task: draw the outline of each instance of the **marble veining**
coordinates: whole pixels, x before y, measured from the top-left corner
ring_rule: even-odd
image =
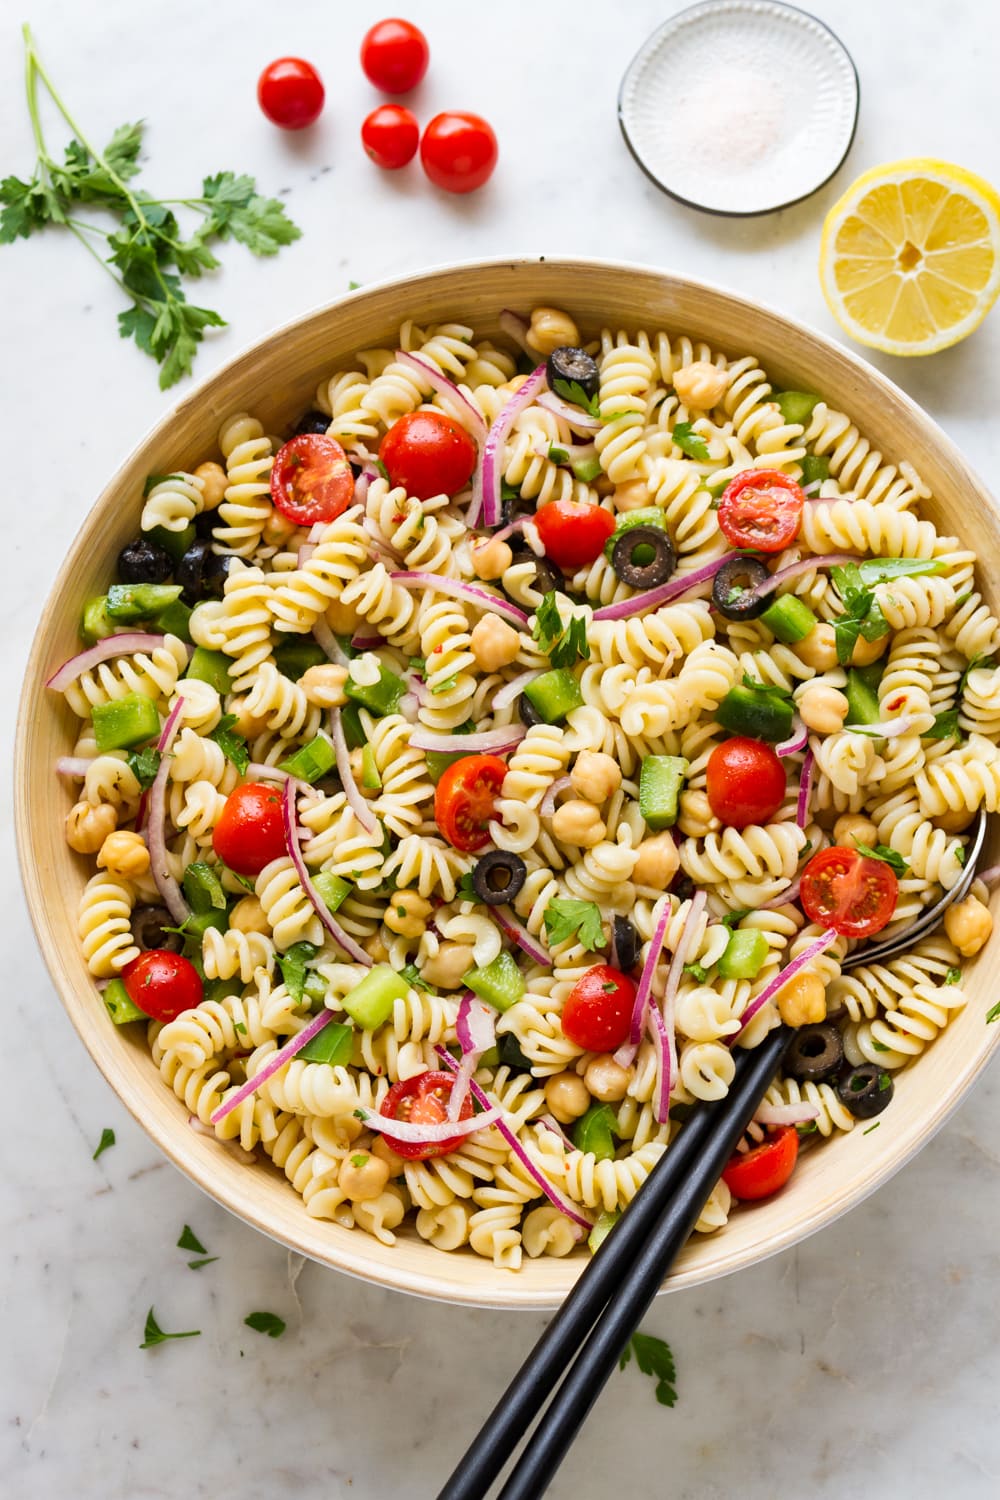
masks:
[[[835,333],[814,273],[821,217],[856,171],[923,150],[1000,179],[994,72],[1000,12],[979,2],[816,0],[817,11],[853,52],[861,78],[861,126],[845,168],[815,198],[782,213],[745,223],[708,218],[662,197],[632,163],[614,120],[618,79],[644,37],[678,6],[642,0],[614,9],[584,0],[471,7],[417,0],[403,9],[429,33],[433,65],[414,102],[422,118],[444,107],[481,109],[500,135],[501,167],[486,192],[461,201],[430,190],[416,166],[396,177],[380,176],[360,152],[358,126],[377,98],[355,63],[358,41],[381,7],[185,0],[28,1],[21,7],[70,106],[100,139],[125,119],[148,118],[148,184],[169,194],[224,168],[256,172],[264,190],[282,192],[305,237],[270,264],[226,246],[224,273],[202,284],[231,325],[198,356],[202,376],[253,338],[347,287],[461,256],[545,252],[627,257],[714,279]],[[0,1494],[12,1500],[181,1500],[430,1496],[540,1330],[542,1318],[445,1308],[367,1287],[292,1257],[216,1207],[167,1164],[107,1089],[65,1019],[31,937],[14,862],[8,795],[0,809],[6,976],[0,1186],[3,1256],[0,1380]],[[621,1492],[694,1500],[956,1496],[975,1500],[1000,1494],[1000,1435],[994,1413],[1000,1367],[992,1316],[1000,1257],[1000,1154],[994,1072],[915,1162],[878,1195],[815,1239],[736,1278],[659,1301],[646,1324],[674,1345],[680,1404],[666,1411],[634,1368],[614,1378],[550,1493],[558,1500],[591,1500]],[[154,366],[116,336],[117,293],[75,244],[53,234],[0,252],[0,385],[8,524],[0,605],[4,701],[13,706],[37,615],[67,542],[109,473],[176,395],[158,392]],[[968,343],[921,363],[873,357],[944,425],[988,479],[1000,467],[1000,430],[992,419],[1000,348],[1000,312]],[[257,112],[253,87],[262,64],[289,51],[313,57],[327,81],[328,107],[317,130],[299,139],[277,134]],[[33,160],[14,11],[6,6],[0,28],[0,166],[23,175]],[[167,1331],[201,1329],[200,1337],[139,1351],[149,1306]],[[175,1243],[186,1222],[218,1261],[196,1272]],[[288,1331],[272,1341],[242,1323],[259,1308],[280,1314]],[[90,1157],[106,1125],[119,1142],[95,1163]]]

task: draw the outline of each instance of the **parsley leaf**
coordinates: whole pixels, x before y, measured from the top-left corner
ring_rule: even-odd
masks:
[[[751,909],[741,909],[725,914],[721,920],[722,924],[732,932],[744,918],[751,913]]]
[[[870,1125],[866,1129],[862,1131],[862,1135],[867,1135],[880,1126],[881,1122],[877,1120]]]
[[[148,746],[141,750],[129,753],[127,757],[127,764],[143,790],[149,789],[156,777],[161,763],[161,753],[152,746]]]
[[[548,652],[563,630],[562,620],[556,602],[556,591],[549,591],[544,595],[542,603],[537,609],[532,632],[533,638],[543,651]]]
[[[400,972],[400,976],[410,987],[429,992],[431,991],[431,987],[422,977],[415,963],[408,963]]]
[[[258,195],[254,178],[245,174],[239,176],[227,171],[203,180],[203,201],[209,210],[208,217],[199,228],[198,235],[203,240],[216,236],[223,239],[231,236],[259,256],[271,256],[301,236],[301,231],[287,216],[279,200]]]
[[[599,399],[597,395],[590,397],[579,383],[559,377],[554,380],[553,391],[571,404],[581,407],[590,415],[594,417],[599,417]]]
[[[187,1262],[188,1268],[198,1270],[209,1264],[217,1262],[219,1258],[218,1256],[211,1256]]]
[[[144,1330],[144,1341],[139,1346],[141,1350],[153,1347],[165,1341],[200,1336],[201,1330],[172,1333],[165,1333],[159,1326],[155,1318],[153,1306],[147,1314]]]
[[[566,449],[555,445],[550,445],[547,454],[549,461],[557,465],[564,465],[568,464],[570,455]]]
[[[458,882],[457,889],[457,894],[463,899],[470,900],[478,902],[480,898],[475,888],[471,871],[466,871],[461,876]]]
[[[774,696],[785,701],[792,702],[792,696],[790,692],[779,684],[767,684],[752,677],[748,672],[744,672],[742,679],[743,686],[757,693]]]
[[[699,984],[704,983],[708,976],[708,970],[700,964],[696,963],[692,963],[683,965],[683,972],[692,976]]]
[[[680,422],[675,425],[671,435],[673,443],[684,453],[691,458],[701,462],[709,462],[710,458],[708,447],[704,438],[695,433],[690,422]]]
[[[675,1362],[669,1345],[663,1340],[640,1331],[633,1335],[619,1361],[619,1369],[623,1370],[630,1361],[634,1350],[636,1362],[640,1371],[656,1380],[656,1400],[662,1405],[673,1407],[677,1400]]]
[[[302,1003],[305,987],[307,964],[320,950],[315,944],[303,940],[293,944],[284,954],[277,955],[283,981],[297,1006]]]
[[[859,853],[866,857],[887,863],[899,879],[904,877],[909,866],[900,853],[883,844],[873,848],[855,838],[855,843]]]
[[[351,1156],[351,1163],[355,1168],[360,1170],[365,1165],[368,1160],[368,1156],[362,1153],[358,1153]]]
[[[206,1248],[198,1239],[189,1225],[185,1224],[176,1247],[202,1255],[207,1254]]]
[[[99,1143],[92,1156],[92,1160],[96,1161],[106,1150],[112,1147],[116,1144],[116,1139],[114,1130],[106,1127],[102,1131]]]
[[[570,668],[580,659],[590,659],[590,649],[586,633],[586,623],[582,616],[572,615],[565,628],[557,605],[555,590],[546,593],[536,612],[532,633],[533,638],[543,651],[548,654],[553,668]]]
[[[236,714],[224,714],[215,729],[211,731],[208,737],[220,747],[225,755],[237,769],[241,776],[245,775],[250,759],[246,738],[233,731],[232,727],[237,721]]]
[[[961,982],[961,969],[956,966],[948,969],[944,980],[945,985],[955,985]]]
[[[987,1012],[986,1019],[985,1017],[987,1023],[991,1023],[1000,1018],[1000,1000]]]
[[[583,946],[592,951],[603,948],[606,944],[600,909],[595,902],[558,897],[550,901],[544,912],[544,923],[550,946],[557,947],[576,934]]]
[[[245,1325],[272,1338],[278,1338],[286,1329],[286,1323],[278,1316],[268,1312],[253,1312],[244,1319]]]
[[[961,739],[961,732],[958,721],[958,709],[954,708],[936,715],[932,726],[923,732],[923,737],[935,739],[948,739],[952,738]]]

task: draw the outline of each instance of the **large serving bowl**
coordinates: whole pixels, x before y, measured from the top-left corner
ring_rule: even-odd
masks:
[[[82,958],[75,925],[79,895],[90,870],[65,844],[62,821],[72,799],[50,768],[73,744],[77,722],[60,697],[43,686],[53,669],[78,649],[77,628],[83,599],[106,588],[119,549],[135,532],[145,476],[193,467],[214,453],[221,419],[247,408],[278,432],[310,404],[321,375],[350,365],[355,349],[393,343],[401,320],[469,322],[480,335],[498,335],[498,315],[505,306],[524,311],[539,303],[567,306],[588,336],[606,326],[688,333],[735,357],[752,351],[783,387],[818,390],[833,407],[846,411],[887,459],[912,463],[934,493],[922,512],[944,532],[955,532],[979,554],[980,583],[995,610],[1000,603],[1000,517],[996,503],[943,432],[895,386],[863,361],[788,318],[708,285],[640,267],[596,261],[493,261],[454,266],[358,292],[278,330],[246,351],[188,395],[147,435],[110,481],[84,522],[46,605],[28,666],[20,710],[16,762],[16,819],[24,882],[38,939],[59,995],[90,1054],[124,1104],[174,1164],[220,1203],[266,1234],[319,1262],[374,1282],[442,1300],[480,1306],[544,1309],[560,1302],[584,1264],[585,1251],[566,1259],[527,1259],[515,1274],[469,1252],[443,1254],[408,1231],[391,1249],[362,1232],[310,1217],[284,1177],[263,1160],[251,1168],[189,1125],[187,1111],[159,1079],[140,1028],[113,1027]],[[860,1129],[805,1154],[791,1185],[772,1201],[737,1213],[721,1233],[691,1242],[665,1286],[686,1288],[753,1264],[828,1224],[880,1186],[931,1137],[969,1090],[1000,1040],[1000,1027],[984,1026],[997,938],[966,975],[967,1006],[899,1082],[886,1128],[866,1134]]]

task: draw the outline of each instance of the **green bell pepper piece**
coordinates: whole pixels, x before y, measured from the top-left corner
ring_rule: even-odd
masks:
[[[151,542],[159,546],[168,553],[175,563],[179,562],[196,538],[196,529],[193,523],[179,531],[174,531],[161,526],[154,527],[145,534]]]
[[[274,660],[280,672],[291,680],[296,681],[312,666],[327,664],[328,658],[325,652],[310,639],[280,643],[274,650]]]
[[[545,723],[554,724],[565,718],[569,712],[583,705],[583,696],[578,682],[567,669],[559,668],[544,673],[527,684],[524,689],[525,695]]]
[[[408,986],[400,975],[387,965],[382,964],[374,966],[360,983],[345,996],[341,1007],[362,1030],[372,1031],[390,1018],[395,1000],[407,998]]]
[[[187,865],[182,880],[182,889],[194,913],[201,914],[212,911],[226,912],[227,906],[227,898],[216,871],[206,863],[198,861]]]
[[[788,644],[794,644],[804,639],[818,624],[818,618],[807,604],[793,594],[786,594],[773,601],[761,615],[761,620],[772,632],[779,641]]]
[[[92,719],[98,751],[102,753],[116,749],[131,749],[159,737],[160,729],[159,715],[153,700],[137,693],[130,693],[92,709]]]
[[[726,980],[755,979],[766,960],[769,951],[767,940],[761,931],[739,929],[732,932],[727,947],[720,960],[718,968],[719,977]]]
[[[614,1158],[617,1121],[615,1114],[608,1104],[594,1104],[575,1124],[572,1131],[572,1139],[575,1147],[580,1151],[594,1155],[597,1160],[610,1160]]]
[[[335,752],[332,744],[326,735],[320,731],[312,741],[300,747],[290,756],[279,764],[279,768],[300,779],[312,784],[328,774],[335,764]]]
[[[482,999],[500,1012],[505,1012],[522,997],[525,991],[525,982],[512,955],[504,950],[485,967],[472,969],[463,978],[463,983]]]
[[[394,712],[406,691],[406,682],[380,662],[380,676],[374,684],[358,684],[350,675],[344,686],[346,696],[366,708],[377,717],[384,717]]]
[[[779,408],[785,423],[805,425],[821,397],[812,393],[791,390],[775,393],[771,398]]]
[[[309,1041],[296,1055],[306,1061],[328,1064],[332,1066],[346,1066],[350,1061],[353,1050],[355,1028],[342,1023],[330,1022]]]
[[[640,774],[639,803],[640,813],[649,827],[655,831],[666,829],[676,822],[678,814],[678,799],[689,764],[685,758],[671,756],[651,755],[643,758]]]
[[[762,692],[751,687],[739,685],[730,690],[717,709],[716,718],[721,725],[735,735],[747,736],[770,742],[781,742],[790,736],[793,719],[793,708],[790,702],[777,694]]]
[[[852,668],[848,671],[845,692],[848,703],[848,710],[845,722],[848,726],[853,724],[872,725],[880,723],[882,717],[876,691],[869,684],[862,675],[861,671]]]
[[[351,884],[338,876],[326,871],[321,871],[312,876],[313,886],[331,912],[335,912],[354,889]]]
[[[231,659],[222,652],[196,646],[185,673],[185,677],[205,681],[215,688],[221,695],[231,691],[231,679],[230,675]]]
[[[120,623],[147,620],[154,618],[180,597],[182,590],[181,585],[141,584],[112,584],[107,595],[106,611],[109,617]]]
[[[104,1003],[115,1025],[122,1025],[139,1020],[144,1021],[149,1019],[147,1015],[135,1005],[128,994],[123,981],[119,978],[112,978],[103,992]]]
[[[107,614],[107,596],[96,596],[87,601],[84,607],[80,631],[82,641],[89,646],[112,635],[116,627],[116,622]]]

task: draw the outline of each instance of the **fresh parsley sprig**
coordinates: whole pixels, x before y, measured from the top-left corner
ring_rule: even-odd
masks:
[[[589,901],[558,897],[549,902],[544,913],[544,923],[550,947],[556,947],[576,935],[583,946],[592,951],[604,948],[606,944],[600,909],[596,903]]]
[[[663,1339],[640,1332],[633,1335],[619,1360],[619,1369],[624,1370],[634,1353],[637,1365],[641,1372],[656,1379],[655,1399],[662,1405],[673,1407],[677,1401],[675,1361],[669,1346]]]
[[[687,456],[699,462],[710,462],[710,456],[708,447],[704,438],[695,432],[690,422],[678,422],[674,427],[671,435],[673,443]]]
[[[532,631],[533,639],[548,656],[553,668],[571,668],[579,660],[590,659],[590,648],[587,638],[585,621],[582,616],[572,615],[565,627],[556,603],[556,591],[546,593],[537,611]]]
[[[226,172],[204,178],[200,195],[174,199],[155,199],[131,183],[138,174],[143,122],[121,124],[102,152],[93,146],[65,106],[42,63],[30,27],[25,24],[26,91],[37,156],[33,177],[26,181],[12,175],[0,181],[0,244],[28,237],[54,224],[69,230],[106,271],[133,305],[118,315],[120,336],[131,339],[160,365],[160,389],[166,389],[189,372],[206,328],[226,326],[219,312],[187,302],[180,278],[197,279],[220,264],[209,245],[232,237],[256,254],[268,257],[301,235],[278,200],[259,195],[253,177]],[[43,85],[73,134],[60,163],[51,155],[45,141],[39,110],[39,84]],[[118,219],[111,231],[79,216],[80,205],[90,205]],[[173,208],[184,208],[201,215],[201,223],[185,237]]]
[[[201,1330],[195,1330],[173,1333],[166,1333],[159,1326],[155,1318],[153,1306],[147,1314],[144,1330],[144,1341],[138,1346],[142,1349],[150,1348],[167,1341],[200,1336]]]
[[[865,857],[886,863],[900,880],[907,874],[908,867],[907,863],[899,852],[884,844],[880,844],[873,848],[855,838],[855,842],[858,852]]]
[[[238,720],[235,714],[224,714],[215,729],[208,735],[222,750],[227,759],[234,765],[241,776],[245,775],[250,762],[250,757],[246,738],[234,731],[233,727]]]

